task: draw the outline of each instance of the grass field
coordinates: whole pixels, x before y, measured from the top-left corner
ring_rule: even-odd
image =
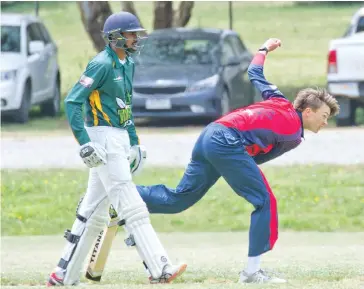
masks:
[[[115,241],[105,271],[101,285],[93,285],[89,288],[98,288],[109,289],[113,288],[132,289],[152,288],[201,289],[241,288],[320,289],[364,289],[364,246],[363,242],[364,233],[324,233],[308,232],[294,233],[286,232],[281,234],[274,250],[264,255],[262,259],[264,268],[269,272],[273,272],[288,280],[288,284],[270,285],[251,285],[247,287],[237,283],[239,271],[243,269],[245,265],[248,245],[246,232],[224,233],[181,233],[159,234],[172,260],[176,262],[185,261],[188,265],[187,271],[174,284],[162,285],[149,285],[141,263],[135,249],[127,248],[123,242],[124,233],[120,232]],[[2,288],[16,289],[21,288],[43,288],[48,275],[58,261],[65,242],[61,235],[56,236],[8,237],[2,237],[2,245],[1,258],[2,262],[1,277]]]
[[[267,166],[262,168],[266,175],[278,200],[280,228],[284,230],[309,231],[362,231],[364,227],[363,211],[364,203],[364,166],[332,166],[319,165],[315,166],[297,166],[277,168]],[[39,235],[60,234],[71,225],[74,219],[74,211],[81,195],[85,192],[87,180],[87,170],[28,170],[16,171],[2,170],[2,197],[1,212],[2,226],[1,231],[3,235]],[[199,203],[182,213],[174,215],[153,215],[152,220],[157,230],[166,232],[181,231],[197,232],[204,231],[240,231],[248,229],[252,206],[233,192],[222,178]],[[134,182],[145,185],[163,183],[175,188],[183,172],[183,169],[146,169]]]
[[[1,124],[1,135],[5,137],[10,136],[41,135],[71,135],[72,133],[65,115],[63,115],[58,118],[53,118],[41,116],[35,111],[33,111],[29,122],[25,125],[21,125],[14,123],[6,122]],[[171,120],[167,121],[154,120],[136,119],[135,123],[138,133],[184,133],[187,131],[201,131],[202,127],[208,124],[210,120]],[[328,127],[335,127],[335,126],[332,120]]]
[[[249,49],[254,52],[268,37],[280,37],[283,42],[282,49],[271,55],[266,70],[267,77],[290,92],[296,88],[306,85],[324,85],[325,81],[328,44],[329,40],[343,35],[349,23],[351,17],[361,4],[337,6],[322,5],[316,6],[300,6],[294,5],[290,2],[268,3],[234,2],[234,28],[240,35]],[[62,72],[62,90],[64,94],[74,83],[78,79],[89,59],[95,55],[95,51],[81,22],[78,8],[76,2],[40,2],[40,17],[44,20],[59,48],[59,58]],[[205,27],[228,28],[228,7],[227,2],[197,2],[188,27]],[[148,30],[152,30],[153,2],[134,2],[142,22]],[[3,9],[4,13],[9,11],[34,13],[34,4],[30,2]],[[112,11],[118,11],[121,7],[119,2],[111,2]]]
[[[307,6],[294,5],[290,2],[233,2],[234,22],[233,27],[241,36],[248,49],[254,51],[269,37],[280,37],[283,43],[282,48],[269,56],[265,71],[267,78],[277,85],[287,96],[292,98],[299,89],[305,86],[325,86],[328,44],[331,39],[342,36],[348,25],[351,17],[361,4],[330,6],[326,4]],[[65,95],[79,77],[88,62],[96,53],[87,34],[84,30],[76,3],[59,1],[49,2],[41,2],[40,3],[40,16],[46,24],[59,48],[59,59],[62,77],[62,94]],[[228,7],[227,2],[196,2],[192,17],[188,25],[190,27],[208,27],[227,28],[229,24],[228,19]],[[153,2],[135,2],[136,7],[143,24],[150,30],[152,29]],[[5,12],[15,12],[34,13],[34,2],[24,2],[1,9]],[[51,130],[55,127],[64,127],[64,119],[59,120],[48,120],[30,123],[35,126]],[[120,2],[111,2],[112,11],[118,11],[120,7]],[[359,121],[364,124],[364,112],[360,109]],[[4,124],[1,129],[6,131],[8,125]],[[18,129],[25,127],[17,125]]]

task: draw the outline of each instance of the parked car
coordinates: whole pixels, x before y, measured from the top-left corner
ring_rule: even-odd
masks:
[[[355,114],[358,107],[364,107],[364,6],[355,13],[345,34],[342,38],[332,40],[329,45],[328,64],[328,71],[327,75],[328,89],[331,94],[337,97],[341,108],[336,120],[337,126],[346,126],[355,125]]]
[[[57,59],[57,48],[45,26],[38,18],[31,15],[1,13],[1,48],[0,65],[1,79],[0,84],[1,110],[2,114],[11,114],[13,119],[18,122],[24,123],[28,121],[29,111],[32,105],[40,105],[42,114],[52,116],[56,116],[60,110],[60,71]]]
[[[261,97],[250,82],[246,73],[253,56],[245,46],[236,32],[229,30],[182,28],[169,28],[154,31],[149,34],[147,43],[139,55],[134,58],[136,65],[133,98],[133,113],[134,117],[162,118],[201,117],[216,118],[235,108],[251,104]]]

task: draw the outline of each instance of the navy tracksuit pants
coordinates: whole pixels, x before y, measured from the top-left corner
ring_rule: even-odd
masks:
[[[235,192],[253,205],[255,209],[252,213],[249,236],[249,256],[257,256],[273,248],[278,236],[278,221],[276,200],[263,174],[251,156],[247,153],[237,132],[227,128],[221,124],[211,123],[203,130],[194,147],[191,160],[181,180],[176,189],[171,189],[163,185],[145,186],[137,186],[138,191],[147,205],[150,213],[156,213],[171,214],[180,212],[190,207],[202,198],[209,189],[222,176]]]

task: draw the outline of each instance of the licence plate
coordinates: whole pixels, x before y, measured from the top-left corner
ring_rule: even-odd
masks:
[[[172,107],[170,99],[147,99],[146,102],[146,109],[150,110],[167,109],[171,109]]]
[[[359,94],[358,83],[330,83],[329,86],[329,92],[335,95],[341,95],[351,97],[359,97]]]

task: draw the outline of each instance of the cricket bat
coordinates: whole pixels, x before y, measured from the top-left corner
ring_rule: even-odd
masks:
[[[117,232],[119,225],[120,220],[115,210],[110,206],[110,219],[109,223],[105,228],[105,229],[100,232],[96,240],[93,248],[91,254],[85,277],[90,280],[100,282],[106,263],[112,244]]]

